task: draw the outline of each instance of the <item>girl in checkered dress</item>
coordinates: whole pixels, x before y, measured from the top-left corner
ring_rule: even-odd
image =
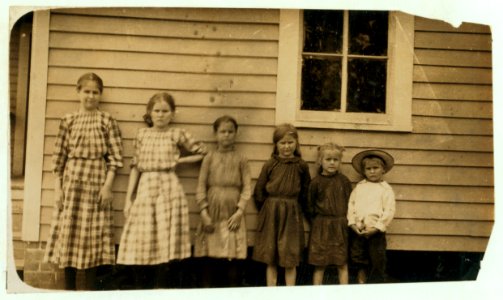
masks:
[[[95,289],[96,266],[115,264],[115,254],[112,227],[112,186],[116,169],[122,166],[122,147],[120,131],[116,122],[109,114],[98,110],[98,105],[102,94],[103,86],[102,78],[93,73],[87,73],[80,77],[77,83],[77,92],[80,103],[79,111],[65,115],[61,120],[53,154],[53,171],[57,177],[55,181],[55,209],[46,249],[44,261],[55,263],[61,268],[65,268],[65,289],[76,289],[76,269],[85,269],[86,289]]]
[[[131,165],[131,170],[124,211],[126,220],[120,242],[117,262],[121,264],[132,265],[153,266],[156,273],[164,270],[166,266],[162,265],[173,260],[179,260],[189,257],[191,253],[189,222],[189,207],[182,186],[174,171],[177,164],[188,162],[196,162],[201,160],[206,151],[204,145],[195,141],[191,134],[183,129],[169,126],[175,112],[175,102],[170,94],[164,92],[153,95],[147,105],[147,112],[144,118],[149,127],[139,129],[135,141],[135,153]],[[145,281],[138,276],[145,271],[137,269],[136,285],[144,287]],[[180,145],[195,155],[180,157]]]

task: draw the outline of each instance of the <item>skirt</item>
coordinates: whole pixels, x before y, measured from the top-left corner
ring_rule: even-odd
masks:
[[[201,257],[206,256],[216,258],[241,259],[246,258],[247,250],[247,242],[246,231],[245,214],[243,214],[239,228],[233,232],[228,229],[228,220],[236,211],[241,192],[241,188],[232,186],[211,186],[208,190],[208,211],[215,228],[214,232],[210,233],[204,232],[202,223],[199,224],[196,230],[194,249],[194,257]]]
[[[345,217],[323,216],[319,215],[314,218],[311,228],[308,250],[308,263],[312,265],[319,266],[335,265],[340,266],[347,264],[348,258],[348,233],[347,218]]]
[[[106,167],[104,160],[70,159],[66,165],[62,185],[64,195],[63,206],[62,210],[54,209],[52,222],[44,257],[44,261],[56,264],[61,268],[72,267],[79,269],[86,269],[101,265],[115,264],[115,252],[112,227],[113,223],[111,207],[100,209],[98,203],[99,193],[105,179]]]
[[[253,259],[257,261],[272,265],[289,268],[298,266],[300,262],[304,245],[304,234],[303,219],[299,203],[297,202],[297,198],[275,197],[268,197],[259,213],[258,219],[257,230],[253,252]]]
[[[171,172],[142,172],[138,185],[137,196],[132,205],[121,236],[118,254],[117,263],[129,265],[153,265],[190,257],[191,252],[190,243],[189,210],[187,201],[182,187],[175,173]]]

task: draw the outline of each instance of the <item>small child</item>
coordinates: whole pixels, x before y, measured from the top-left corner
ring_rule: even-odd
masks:
[[[315,266],[313,277],[313,285],[322,285],[324,273],[327,265],[337,265],[339,281],[342,284],[348,284],[348,228],[347,215],[348,203],[352,188],[351,183],[348,178],[339,171],[344,148],[336,144],[328,143],[318,147],[318,156],[317,163],[320,165],[318,174],[311,182],[309,188],[307,211],[306,215],[312,221],[308,251],[308,263]]]
[[[386,282],[386,239],[385,232],[393,218],[395,211],[395,196],[391,187],[387,182],[383,180],[383,175],[393,168],[394,161],[393,157],[385,151],[373,149],[360,152],[353,157],[352,164],[355,170],[366,178],[357,184],[350,197],[348,208],[348,224],[352,230],[350,250],[351,259],[358,268],[358,273],[357,277],[358,283],[363,283],[367,282],[367,268],[370,267],[370,272],[368,275],[368,282]]]
[[[277,286],[277,266],[285,267],[285,285],[295,285],[296,279],[296,266],[299,264],[304,246],[304,231],[301,204],[305,209],[310,178],[308,165],[301,157],[297,129],[289,124],[281,124],[275,130],[273,136],[274,150],[271,158],[265,163],[257,180],[254,192],[254,199],[259,211],[253,259],[267,264],[266,277],[268,286]]]
[[[55,185],[55,210],[44,259],[45,262],[53,262],[65,271],[65,290],[76,290],[77,269],[85,269],[86,289],[93,290],[97,288],[96,274],[98,266],[115,264],[115,251],[113,237],[113,226],[111,202],[113,197],[112,188],[116,169],[122,167],[122,146],[120,130],[116,121],[111,115],[98,109],[103,90],[103,80],[94,73],[87,73],[78,78],[76,90],[80,103],[79,111],[65,115],[61,120],[53,154],[53,172],[56,176]]]
[[[225,282],[218,285],[235,287],[239,285],[238,266],[238,259],[245,259],[247,252],[246,224],[244,215],[247,204],[251,196],[251,179],[250,170],[247,158],[235,150],[235,141],[238,125],[235,119],[229,116],[222,116],[213,123],[213,128],[217,143],[217,150],[206,155],[202,162],[197,189],[196,198],[200,209],[201,223],[197,229],[194,248],[194,257],[209,257],[203,267],[203,287],[213,286],[222,276]]]
[[[197,142],[188,131],[170,126],[175,113],[175,103],[173,97],[165,91],[152,96],[147,105],[144,120],[149,127],[138,129],[135,141],[135,152],[131,165],[131,171],[126,196],[124,212],[126,219],[120,242],[117,262],[126,265],[138,265],[133,269],[137,288],[152,287],[146,280],[157,277],[157,284],[162,286],[165,266],[167,262],[188,258],[191,254],[188,202],[183,189],[175,172],[175,168],[179,163],[196,162],[201,160],[206,151],[204,145]],[[179,145],[195,155],[180,157]],[[155,271],[158,274],[147,274]]]

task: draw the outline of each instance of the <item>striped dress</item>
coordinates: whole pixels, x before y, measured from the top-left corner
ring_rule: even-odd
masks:
[[[189,257],[191,253],[188,203],[183,189],[174,170],[180,155],[179,145],[194,153],[202,155],[205,151],[203,145],[196,142],[188,132],[179,128],[169,128],[165,130],[160,130],[153,128],[143,128],[138,131],[135,143],[136,153],[131,166],[136,166],[140,173],[140,177],[135,198],[126,221],[120,242],[117,262],[121,264],[134,265],[152,265]]]
[[[111,207],[100,209],[98,203],[99,193],[105,181],[107,170],[114,170],[122,166],[122,147],[120,131],[116,122],[108,113],[99,111],[89,112],[83,112],[79,111],[65,116],[61,120],[53,154],[53,172],[62,178],[62,188],[64,197],[62,210],[55,209],[45,253],[44,261],[54,263],[61,267],[74,267],[80,269],[84,269],[115,262],[115,254],[112,227],[113,223]]]

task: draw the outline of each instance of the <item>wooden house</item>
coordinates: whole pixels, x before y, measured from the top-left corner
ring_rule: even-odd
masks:
[[[74,87],[79,76],[92,70],[103,78],[105,87],[101,109],[109,112],[119,121],[124,143],[125,167],[119,171],[114,186],[114,210],[115,240],[119,241],[124,219],[122,213],[135,131],[144,126],[142,119],[148,97],[159,91],[170,91],[177,103],[177,114],[174,124],[189,130],[199,139],[213,146],[212,122],[224,113],[234,116],[240,124],[237,148],[248,156],[254,181],[272,150],[272,135],[275,125],[287,122],[299,127],[302,153],[315,174],[316,145],[331,141],[345,145],[342,170],[354,183],[361,179],[349,164],[352,156],[363,149],[380,148],[394,155],[396,164],[386,178],[395,190],[397,201],[396,216],[387,234],[389,250],[484,252],[492,230],[494,206],[491,33],[488,26],[465,23],[457,29],[443,22],[396,12],[386,13],[384,54],[377,57],[368,54],[352,55],[347,44],[351,42],[351,13],[341,12],[342,51],[330,56],[304,47],[306,35],[307,17],[302,9],[247,9],[102,8],[98,9],[56,9],[35,11],[25,28],[31,32],[31,44],[23,44],[22,33],[12,34],[19,42],[11,43],[11,64],[16,56],[20,63],[29,60],[29,70],[20,67],[29,78],[11,100],[28,109],[15,112],[27,117],[27,136],[25,148],[24,197],[12,192],[14,244],[17,268],[25,270],[25,282],[30,282],[28,272],[43,272],[43,267],[27,270],[27,250],[40,251],[48,235],[53,207],[53,176],[51,172],[51,155],[60,117],[79,108]],[[340,86],[347,86],[351,79],[352,62],[360,58],[378,61],[384,69],[382,105],[386,108],[376,111],[353,112],[346,98],[352,90],[341,87],[339,108],[330,110],[303,109],[306,61],[313,58],[341,61]],[[193,230],[199,219],[194,197],[199,165],[177,168],[190,203],[190,223]],[[246,211],[249,246],[253,246],[257,211],[251,202]],[[32,276],[32,285],[44,286]],[[19,77],[11,71],[11,83]]]

